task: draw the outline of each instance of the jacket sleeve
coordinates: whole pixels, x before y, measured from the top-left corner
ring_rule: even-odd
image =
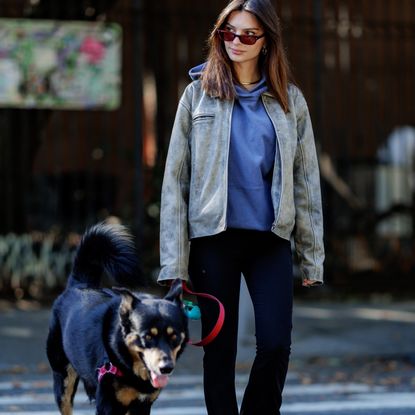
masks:
[[[323,224],[319,169],[313,131],[309,111],[303,95],[299,91],[296,101],[297,131],[297,146],[294,163],[294,195],[296,214],[296,223],[294,233],[295,246],[299,261],[301,276],[317,283],[323,283],[323,263],[324,259]]]
[[[189,87],[183,95],[179,103],[172,132],[166,161],[161,196],[160,227],[160,261],[161,269],[157,280],[161,284],[176,278],[188,280],[188,263],[189,251],[188,228],[188,202],[190,175],[190,159],[189,136],[192,123],[192,118],[186,96]]]

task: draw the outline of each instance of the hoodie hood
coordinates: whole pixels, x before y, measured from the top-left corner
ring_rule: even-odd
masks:
[[[238,98],[242,99],[245,98],[257,98],[263,93],[267,91],[267,85],[265,75],[263,74],[261,79],[259,83],[252,89],[248,90],[241,85],[235,84],[235,87]],[[198,80],[201,76],[205,67],[206,67],[206,62],[194,67],[190,69],[188,73],[192,81]]]
[[[192,68],[188,73],[192,81],[198,80],[200,77],[206,65],[206,63],[202,63]]]

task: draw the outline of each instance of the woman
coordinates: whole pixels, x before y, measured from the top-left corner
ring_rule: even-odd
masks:
[[[306,103],[299,89],[289,83],[289,70],[283,47],[278,17],[269,0],[233,0],[221,13],[209,38],[210,48],[207,63],[190,71],[193,81],[186,89],[179,103],[166,163],[161,202],[161,271],[159,277],[161,283],[179,277],[185,280],[189,278],[195,290],[212,294],[222,301],[226,310],[225,324],[218,337],[204,348],[204,379],[205,399],[209,415],[232,415],[239,414],[235,392],[235,368],[240,278],[244,275],[254,305],[257,351],[241,407],[242,415],[278,415],[289,359],[291,340],[293,281],[290,237],[293,236],[300,265],[303,285],[307,287],[322,283],[324,254],[319,172],[311,123]],[[214,306],[201,299],[199,303],[202,313],[202,331],[206,336],[218,317]]]

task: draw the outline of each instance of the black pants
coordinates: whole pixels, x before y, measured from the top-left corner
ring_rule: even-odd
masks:
[[[281,404],[281,397],[288,366],[291,342],[293,285],[291,251],[290,242],[279,238],[270,232],[229,229],[217,235],[193,239],[191,243],[189,271],[191,281],[195,290],[212,294],[221,300],[225,307],[225,323],[218,337],[204,348],[204,387],[206,404],[209,415],[237,415],[238,411],[235,389],[235,366],[237,347],[238,314],[241,272],[244,276],[253,303],[255,315],[256,355],[242,403],[241,415],[278,415]],[[199,299],[202,316],[202,335],[206,336],[215,324],[218,312],[216,304],[209,300]]]

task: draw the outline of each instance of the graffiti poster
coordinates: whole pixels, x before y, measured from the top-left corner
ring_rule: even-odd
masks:
[[[119,25],[111,23],[16,19],[0,19],[0,107],[68,109],[115,109],[120,105],[122,31]]]

